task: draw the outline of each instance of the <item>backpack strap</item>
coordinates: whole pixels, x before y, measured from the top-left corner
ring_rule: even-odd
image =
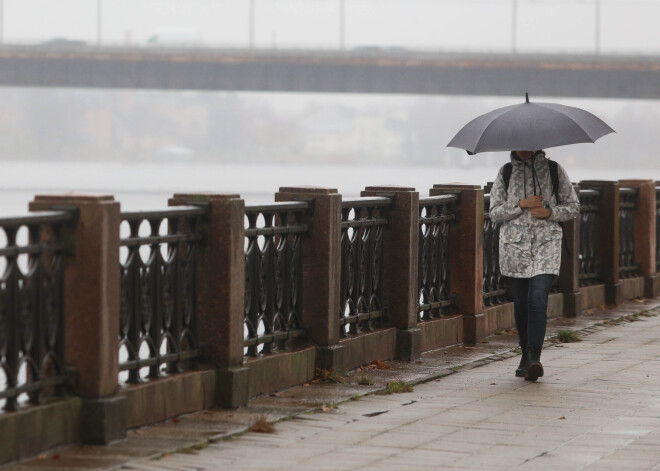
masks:
[[[512,166],[511,162],[509,162],[504,165],[503,170],[504,189],[506,194],[508,192],[509,182],[511,177],[512,171]]]
[[[558,165],[556,161],[548,160],[549,167],[552,184],[552,188],[557,204],[559,204],[559,200],[558,193],[559,186]],[[570,256],[571,252],[566,239],[564,224],[561,221],[559,224],[561,227],[563,232],[562,237],[563,243],[568,255]]]
[[[552,184],[552,188],[557,204],[559,204],[558,195],[559,183],[558,168],[558,163],[552,160],[548,160],[549,167]]]

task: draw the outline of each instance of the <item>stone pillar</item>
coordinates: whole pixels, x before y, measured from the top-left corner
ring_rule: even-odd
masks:
[[[580,245],[580,215],[578,217],[562,223],[563,227],[561,264],[558,282],[559,291],[563,294],[563,304],[562,315],[565,317],[574,317],[580,314],[582,307],[581,293],[579,287],[579,267]],[[579,193],[579,187],[574,185],[576,193]]]
[[[619,180],[619,187],[638,188],[638,206],[633,217],[635,253],[635,262],[639,265],[640,273],[644,278],[644,297],[653,297],[658,293],[660,286],[660,279],[656,272],[656,200],[655,183],[651,180]]]
[[[593,189],[600,190],[601,194],[594,232],[594,243],[595,261],[600,279],[605,285],[605,300],[607,304],[618,304],[622,302],[621,284],[619,280],[619,241],[620,237],[619,230],[620,223],[619,208],[619,183],[614,181],[593,181],[581,181],[579,185],[581,189]]]
[[[459,213],[457,223],[452,225],[450,231],[450,281],[452,294],[456,295],[456,305],[458,312],[463,315],[464,329],[464,342],[478,343],[488,335],[487,318],[483,311],[483,243],[484,221],[484,192],[479,185],[441,184],[433,187],[430,191],[431,196],[447,194],[459,194]]]
[[[324,369],[341,368],[342,363],[341,352],[343,348],[339,345],[340,317],[341,243],[341,213],[342,199],[336,189],[307,187],[281,187],[275,197],[276,201],[308,200],[313,202],[313,212],[310,235],[303,240],[302,255],[302,271],[303,275],[302,294],[302,321],[309,329],[309,337],[317,346],[317,367]]]
[[[120,284],[119,238],[120,214],[120,204],[111,196],[77,195],[38,195],[29,206],[30,211],[54,210],[66,206],[77,210],[76,222],[64,227],[62,238],[68,249],[63,260],[63,299],[65,342],[65,362],[74,368],[77,374],[76,391],[83,399],[81,415],[81,438],[84,443],[104,444],[124,437],[126,428],[125,398],[116,394],[118,390],[118,375]]]
[[[421,357],[422,333],[417,325],[419,294],[418,275],[419,215],[419,194],[414,188],[394,186],[368,186],[361,193],[362,197],[377,196],[394,196],[393,204],[389,212],[390,225],[383,234],[383,288],[386,298],[389,321],[397,328],[396,345],[396,354],[398,359],[410,361]]]
[[[190,194],[175,194],[169,201],[169,206],[192,205],[206,205],[208,209],[207,225],[204,229],[204,240],[198,246],[196,263],[197,301],[197,322],[200,342],[204,345],[210,362],[216,367],[216,403],[223,407],[237,407],[246,405],[249,397],[249,369],[243,366],[244,354],[244,331],[245,259],[244,251],[245,231],[244,222],[245,204],[238,194],[192,193]]]

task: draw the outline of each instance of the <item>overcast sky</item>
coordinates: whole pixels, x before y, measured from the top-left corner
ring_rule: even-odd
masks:
[[[512,50],[513,0],[345,0],[346,46],[350,47],[366,45],[416,47],[458,50]],[[205,42],[244,45],[249,42],[249,20],[250,0],[102,0],[102,38],[108,42],[144,42],[155,33],[174,29],[190,31],[202,37]],[[574,52],[594,51],[595,45],[597,0],[517,0],[517,49],[521,51]],[[255,41],[261,47],[310,46],[335,47],[339,44],[340,0],[255,0]],[[4,41],[42,40],[57,37],[95,41],[97,36],[97,0],[4,0]],[[660,0],[600,0],[601,51],[619,53],[635,52],[660,53]]]

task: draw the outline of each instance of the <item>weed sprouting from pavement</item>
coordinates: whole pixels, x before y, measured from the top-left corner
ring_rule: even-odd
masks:
[[[358,384],[361,385],[373,385],[374,383],[373,379],[371,377],[364,375],[365,376],[361,376],[358,380]]]
[[[387,384],[386,391],[385,389],[385,394],[399,393],[412,392],[413,390],[413,386],[404,381],[395,381]]]
[[[558,332],[557,337],[558,335],[558,340],[563,343],[568,343],[579,342],[582,340],[576,332],[571,330],[562,330]]]
[[[250,428],[252,432],[263,433],[274,433],[275,431],[274,427],[272,422],[268,421],[267,417],[263,415],[257,417],[255,421],[252,424]]]

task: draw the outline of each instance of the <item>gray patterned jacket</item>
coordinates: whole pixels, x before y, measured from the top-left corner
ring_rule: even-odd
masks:
[[[490,192],[490,217],[493,222],[502,222],[499,237],[499,259],[501,274],[508,277],[527,278],[542,274],[559,274],[561,253],[562,230],[557,221],[571,220],[579,215],[579,200],[565,170],[558,164],[559,187],[558,192],[558,203],[552,193],[552,185],[548,160],[541,152],[524,163],[516,158],[510,158],[513,166],[507,193],[504,188],[503,167],[499,171]],[[529,209],[522,210],[518,204],[520,200],[535,194],[543,195],[543,205],[553,210],[551,216],[545,220],[533,217]],[[532,165],[537,178],[533,179]]]

